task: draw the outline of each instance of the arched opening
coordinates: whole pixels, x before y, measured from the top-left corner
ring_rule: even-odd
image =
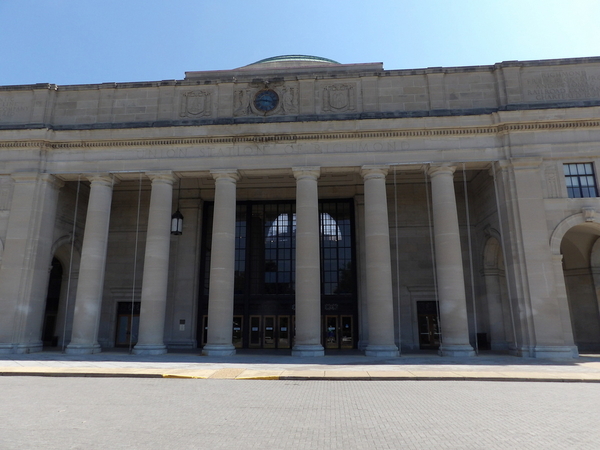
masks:
[[[600,351],[600,309],[598,300],[600,291],[600,225],[590,222],[574,226],[567,231],[561,241],[560,250],[563,257],[563,270],[571,320],[574,340],[580,351]]]
[[[55,347],[58,345],[57,322],[60,300],[61,288],[63,276],[63,268],[60,262],[57,258],[53,258],[51,268],[49,279],[44,316],[42,332],[42,339],[44,347]]]

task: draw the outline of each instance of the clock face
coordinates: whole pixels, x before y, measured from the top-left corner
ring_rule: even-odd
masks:
[[[258,92],[255,96],[254,101],[254,105],[256,109],[263,112],[267,112],[271,111],[277,107],[279,101],[279,97],[277,93],[270,89],[266,89]]]

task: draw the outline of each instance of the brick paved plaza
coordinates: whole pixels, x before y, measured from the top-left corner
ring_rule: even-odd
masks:
[[[4,450],[38,449],[277,449],[600,449],[600,403],[600,383],[570,383],[431,381],[263,381],[120,378],[0,377],[3,400],[0,404],[0,448]]]

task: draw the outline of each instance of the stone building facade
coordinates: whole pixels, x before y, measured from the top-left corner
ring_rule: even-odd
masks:
[[[439,349],[440,354],[469,356],[486,349],[533,357],[575,357],[580,352],[600,350],[600,202],[597,191],[600,138],[600,58],[498,63],[493,66],[384,70],[381,63],[341,64],[322,58],[286,55],[232,70],[186,73],[184,80],[63,86],[43,84],[0,87],[0,353],[40,352],[44,346],[57,346],[77,355],[122,346],[140,354],[161,354],[170,349],[199,348],[207,355],[232,355],[238,348],[289,349],[295,355],[317,356],[328,350],[360,349],[368,355],[394,356],[407,351]],[[171,234],[171,220],[183,215],[182,234]]]

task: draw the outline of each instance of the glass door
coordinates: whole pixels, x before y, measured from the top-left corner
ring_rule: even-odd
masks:
[[[262,316],[250,316],[250,322],[249,345],[249,348],[261,348],[262,342],[261,317]]]
[[[276,348],[276,339],[275,316],[264,316],[264,325],[263,344],[263,348]]]
[[[277,348],[290,348],[291,344],[290,333],[290,316],[278,316],[278,330],[279,334],[278,337],[278,341]]]
[[[340,318],[336,315],[337,316],[325,316],[325,333],[326,339],[325,338],[326,348],[339,348],[339,327],[338,323]]]
[[[243,348],[243,316],[239,315],[233,316],[232,342],[235,348]]]
[[[353,321],[353,317],[349,315],[344,316],[340,316],[341,326],[340,332],[341,334],[341,349],[350,349],[354,348],[354,342]]]

